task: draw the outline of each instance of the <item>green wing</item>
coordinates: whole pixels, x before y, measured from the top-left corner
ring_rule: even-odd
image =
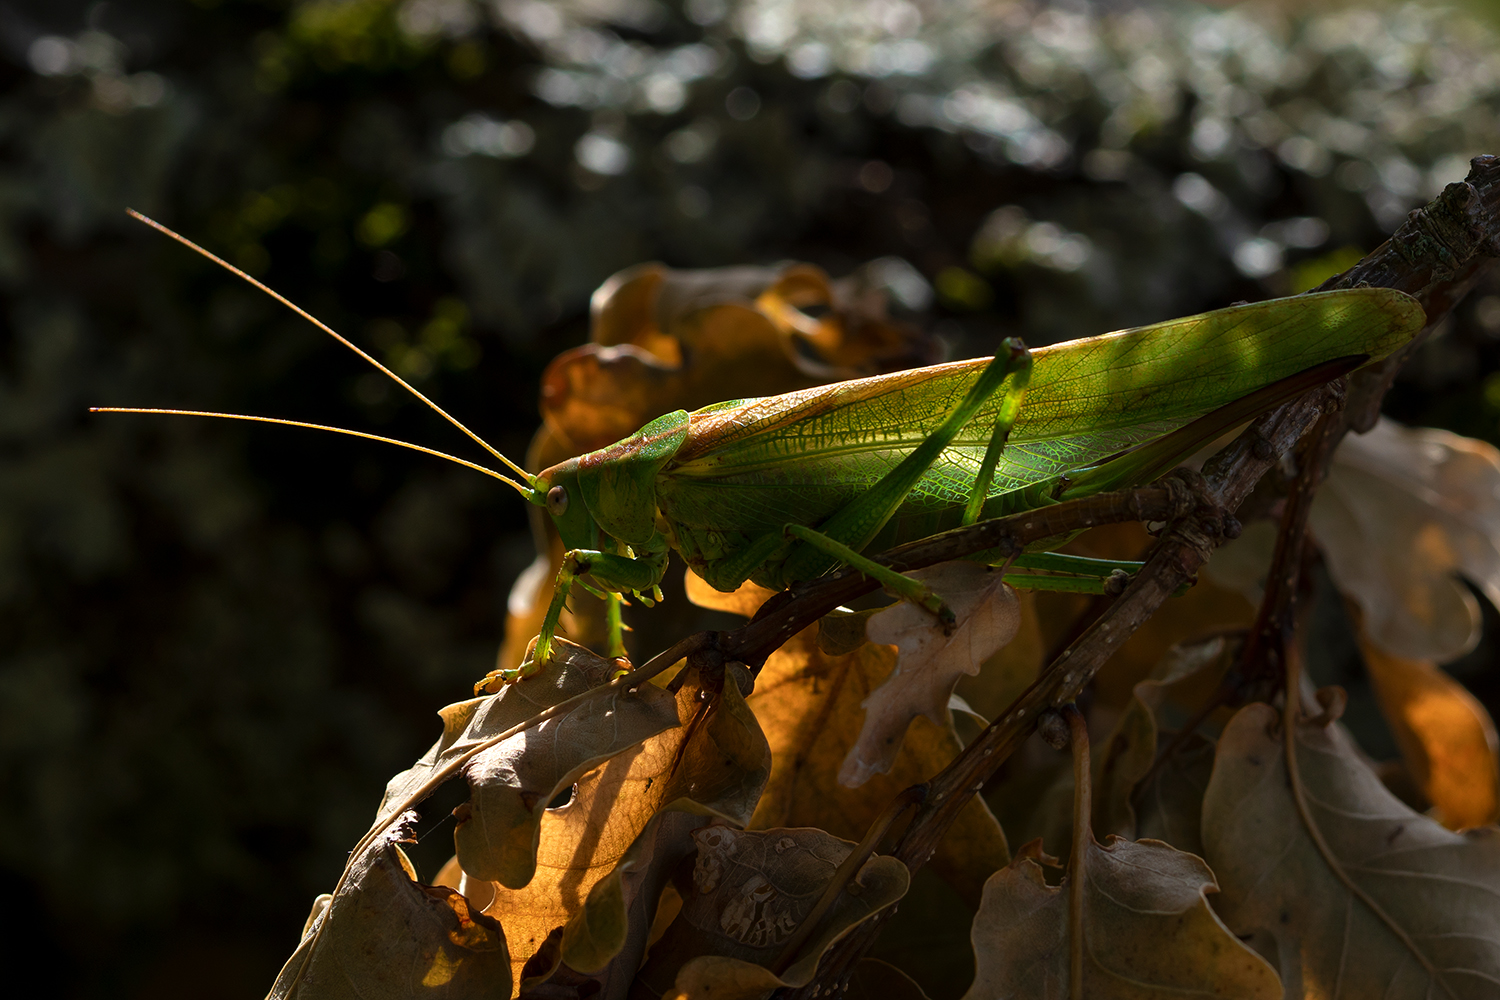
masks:
[[[1421,307],[1410,297],[1389,289],[1359,289],[1306,295],[1243,306],[1039,349],[1021,413],[996,473],[990,496],[999,497],[1089,466],[1178,429],[1239,399],[1314,367],[1348,356],[1381,359],[1409,340],[1426,320]],[[776,530],[789,521],[816,524],[859,492],[871,487],[932,429],[971,386],[988,359],[977,359],[708,408],[692,413],[690,437],[658,480],[658,504],[669,519],[684,528],[740,535]],[[921,481],[901,513],[912,530],[935,530],[939,518],[965,502],[1001,401],[997,394]],[[731,537],[710,544],[705,555],[735,546]]]

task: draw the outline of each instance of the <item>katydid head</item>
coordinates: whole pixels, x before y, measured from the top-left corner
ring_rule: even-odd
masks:
[[[686,411],[678,410],[655,419],[634,434],[604,448],[564,461],[536,475],[534,484],[559,531],[566,549],[597,549],[600,532],[626,544],[640,546],[651,540],[656,530],[655,477],[687,439],[689,417]]]
[[[580,482],[579,457],[574,457],[543,471],[535,477],[535,488],[543,500],[543,505],[560,535],[565,550],[597,549],[600,543],[599,526],[584,500]]]

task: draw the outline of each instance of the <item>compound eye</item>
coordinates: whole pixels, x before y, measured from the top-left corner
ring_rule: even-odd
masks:
[[[553,486],[546,495],[546,506],[550,514],[555,517],[561,517],[566,512],[570,498],[565,488],[561,486]]]

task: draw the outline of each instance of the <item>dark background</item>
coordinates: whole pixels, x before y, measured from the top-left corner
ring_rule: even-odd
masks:
[[[314,894],[329,890],[387,781],[437,736],[436,708],[465,696],[496,654],[508,585],[532,556],[521,503],[505,489],[458,468],[373,444],[223,422],[88,414],[89,405],[183,406],[292,417],[372,430],[470,454],[457,436],[317,332],[235,278],[124,216],[135,206],[250,271],[369,348],[517,459],[536,424],[536,380],[551,355],[586,338],[589,293],[618,268],[654,258],[682,268],[803,258],[838,274],[882,256],[895,294],[961,356],[990,353],[1003,334],[1039,344],[1305,288],[1353,262],[1483,152],[1499,152],[1500,62],[1487,20],[1415,5],[1326,11],[1313,18],[1274,6],[1229,11],[1183,4],[1012,4],[603,0],[549,5],[528,0],[123,0],[0,2],[0,827],[7,965],[45,971],[51,996],[260,996],[293,946]],[[1473,296],[1397,387],[1388,409],[1400,418],[1500,440],[1500,299],[1490,287]],[[1493,704],[1487,644],[1455,669]],[[450,828],[438,826],[418,854],[441,862]]]

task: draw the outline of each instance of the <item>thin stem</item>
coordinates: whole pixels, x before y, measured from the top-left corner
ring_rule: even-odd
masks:
[[[296,304],[239,268],[232,265],[178,233],[133,209],[127,209],[128,214],[189,248],[244,280],[294,312],[354,352],[477,443],[528,483],[533,481],[530,475],[425,395],[362,349]]]
[[[1084,1000],[1083,978],[1085,938],[1084,916],[1088,849],[1093,845],[1089,740],[1086,721],[1073,703],[1060,709],[1069,726],[1075,788],[1073,808],[1073,839],[1068,871],[1069,885],[1069,935],[1070,967],[1069,990],[1070,1000]]]
[[[862,840],[840,864],[816,904],[795,930],[770,968],[778,978],[794,962],[799,952],[819,926],[845,888],[874,853],[891,827],[904,813],[924,801],[928,789],[924,783],[904,789],[871,824]]]
[[[1297,453],[1298,470],[1285,503],[1267,577],[1266,588],[1255,622],[1248,634],[1241,658],[1241,674],[1250,681],[1282,676],[1295,624],[1296,601],[1303,574],[1303,555],[1306,548],[1306,531],[1313,499],[1324,476],[1328,459],[1344,428],[1338,411],[1323,414]]]

